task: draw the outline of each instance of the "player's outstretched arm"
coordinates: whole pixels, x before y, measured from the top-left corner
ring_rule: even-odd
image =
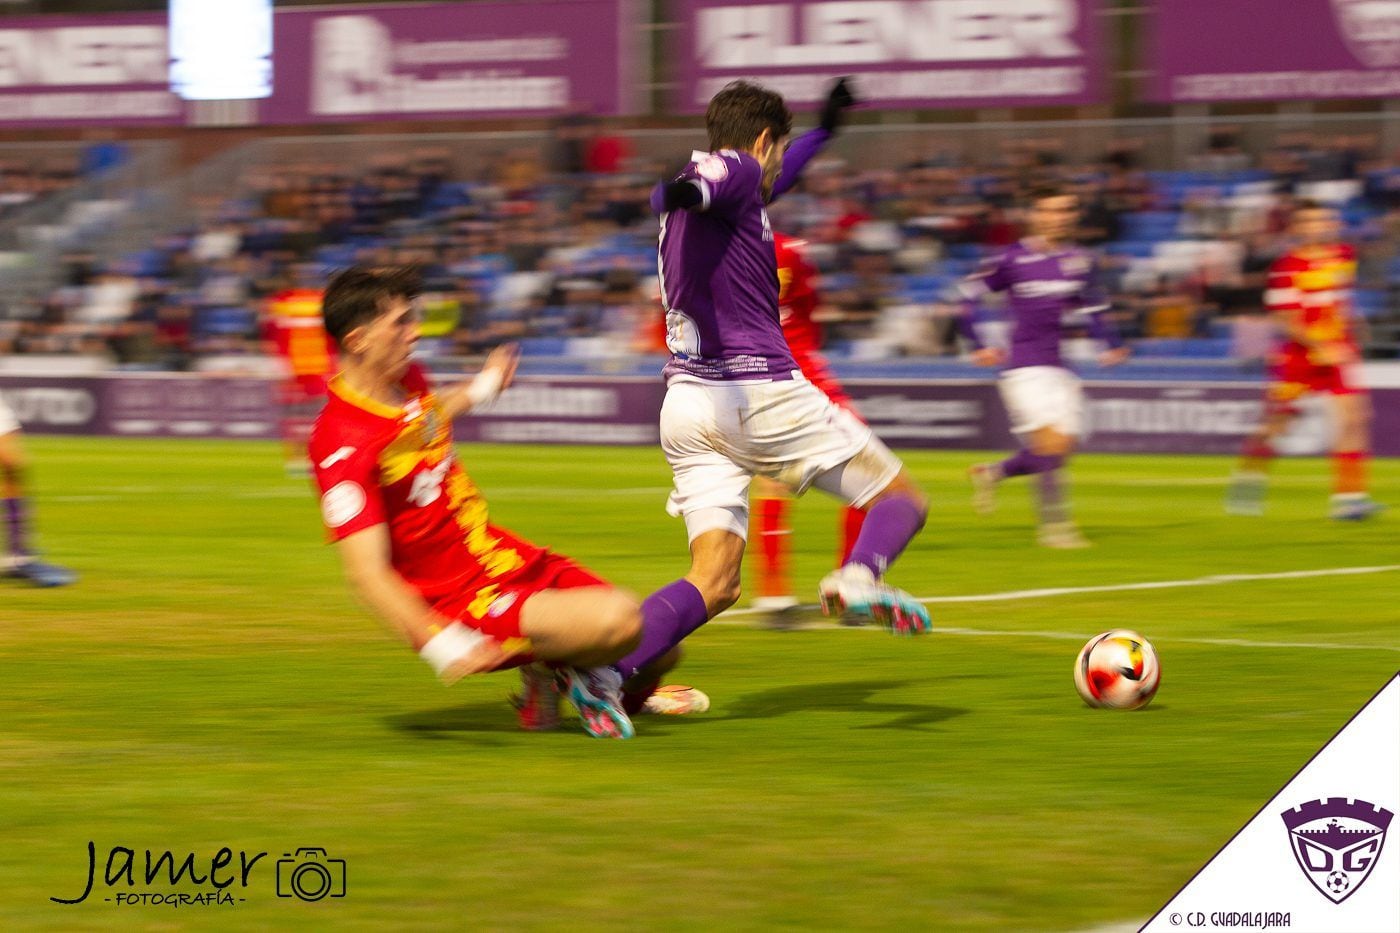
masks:
[[[446,684],[450,684],[466,675],[495,669],[508,655],[501,643],[435,611],[395,570],[390,562],[391,544],[387,525],[380,523],[342,538],[337,545],[347,579],[355,595],[416,650]]]
[[[836,80],[830,90],[822,111],[819,126],[793,139],[783,156],[782,169],[769,198],[770,203],[794,187],[808,164],[834,136],[844,122],[847,111],[858,104],[859,100],[854,91],[853,79],[848,76]]]
[[[519,346],[512,343],[499,346],[489,353],[482,370],[474,377],[456,384],[439,393],[438,400],[445,416],[450,420],[468,412],[482,407],[493,401],[512,383],[519,361]]]

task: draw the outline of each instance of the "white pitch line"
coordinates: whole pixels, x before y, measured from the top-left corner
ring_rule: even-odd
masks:
[[[1370,574],[1400,571],[1400,565],[1378,565],[1254,574],[1225,574],[1180,580],[1146,582],[1083,587],[1064,587],[957,596],[919,597],[920,603],[933,604],[1009,601],[1065,595],[1221,585],[1232,583]],[[1400,652],[1400,646],[1345,643],[1327,643],[1272,641],[1226,638],[1164,638],[1163,643],[1204,644],[1237,647],[1336,650],[1372,650]],[[991,630],[955,627],[934,627],[933,634],[981,637],[1028,637],[1075,641],[1083,641],[1090,637],[1090,633],[1031,630]],[[756,617],[766,614],[767,610],[748,608],[728,611],[712,622],[721,624],[755,626],[760,624]],[[881,631],[873,627],[850,627],[827,621],[814,621],[795,626],[804,629],[837,629]]]

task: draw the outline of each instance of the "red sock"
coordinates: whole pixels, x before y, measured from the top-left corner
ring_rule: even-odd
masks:
[[[865,519],[866,511],[848,505],[843,509],[842,522],[842,539],[837,566],[843,566],[849,558]]]
[[[788,538],[791,532],[785,521],[787,500],[783,498],[761,498],[756,501],[759,524],[759,559],[757,588],[760,596],[787,596],[791,594],[788,578]]]
[[[1332,454],[1335,480],[1334,491],[1338,494],[1364,494],[1367,490],[1367,469],[1368,451],[1337,451]]]

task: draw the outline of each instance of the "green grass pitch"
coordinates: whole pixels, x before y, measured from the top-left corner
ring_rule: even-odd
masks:
[[[594,742],[578,731],[520,734],[505,700],[513,675],[476,678],[448,690],[349,598],[305,480],[285,478],[275,444],[30,438],[38,527],[46,553],[83,574],[79,586],[46,592],[0,582],[0,929],[321,927],[326,928],[621,929],[854,928],[1069,931],[1148,918],[1400,665],[1400,571],[932,604],[937,633],[917,640],[834,626],[774,633],[732,616],[700,630],[677,677],[712,694],[714,710],[692,720],[641,718],[634,742]],[[1359,527],[1326,520],[1327,462],[1281,462],[1267,517],[1241,520],[1221,514],[1226,459],[1087,456],[1073,464],[1075,504],[1093,550],[1049,553],[1032,545],[1027,486],[1008,482],[999,513],[983,520],[970,513],[963,473],[974,454],[917,453],[906,460],[935,501],[930,524],[893,572],[892,581],[926,598],[1400,564],[1394,514]],[[493,518],[642,594],[685,572],[684,529],[662,511],[669,475],[657,449],[476,447],[463,460],[491,502]],[[1075,696],[1069,669],[1083,637],[1122,625],[1153,639],[1165,669],[1159,697],[1141,713],[1089,710]],[[125,906],[103,900],[119,892],[209,890],[140,879],[144,849],[209,859],[223,847],[267,854],[233,905]],[[274,861],[299,846],[319,846],[347,863],[347,896],[310,904],[276,897]],[[797,584],[810,595],[834,552],[836,506],[814,494],[795,506]],[[106,887],[100,875],[112,846],[136,849],[138,887]],[[1400,462],[1375,464],[1377,498],[1400,504]],[[58,906],[84,887],[88,840],[98,851],[98,884],[85,904]]]

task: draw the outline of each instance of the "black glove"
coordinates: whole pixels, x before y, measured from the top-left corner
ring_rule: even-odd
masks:
[[[830,132],[835,132],[843,121],[845,111],[859,102],[852,89],[853,79],[847,75],[838,79],[831,88],[821,114],[820,127]]]

